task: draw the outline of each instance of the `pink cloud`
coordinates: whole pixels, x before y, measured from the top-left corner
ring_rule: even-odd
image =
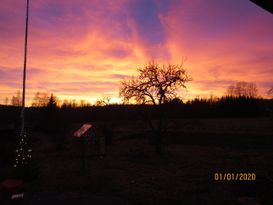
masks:
[[[227,84],[236,81],[249,81],[257,83],[260,88],[262,95],[269,87],[269,82],[273,82],[273,61],[271,57],[273,53],[273,23],[272,16],[250,2],[233,2],[228,0],[207,2],[203,1],[178,0],[165,2],[156,0],[118,0],[114,1],[98,0],[80,0],[76,2],[71,0],[37,0],[31,2],[30,19],[28,69],[27,81],[28,85],[27,95],[29,103],[34,93],[40,91],[54,92],[60,96],[89,96],[92,100],[100,97],[104,93],[118,93],[119,81],[125,76],[130,76],[136,74],[136,69],[153,59],[164,63],[168,62],[179,63],[186,56],[185,66],[194,79],[189,85],[188,91],[182,93],[188,96],[215,94],[219,95],[224,94]],[[0,67],[5,69],[5,75],[0,75],[0,92],[9,96],[21,87],[23,59],[24,23],[25,7],[24,3],[13,0],[4,0],[0,7],[0,42]]]

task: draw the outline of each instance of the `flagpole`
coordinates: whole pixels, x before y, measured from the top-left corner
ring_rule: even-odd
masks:
[[[27,59],[27,51],[28,33],[28,25],[29,7],[29,0],[27,0],[26,11],[26,17],[25,32],[25,36],[24,53],[24,62],[23,79],[23,84],[22,101],[21,118],[21,128],[20,132],[21,136],[23,136],[25,127],[25,97],[26,81],[26,77]]]

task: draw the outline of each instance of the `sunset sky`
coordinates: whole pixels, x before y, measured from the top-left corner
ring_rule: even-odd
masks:
[[[136,75],[136,69],[142,66],[152,59],[160,63],[180,63],[186,58],[184,65],[194,80],[188,84],[187,90],[179,90],[180,96],[186,99],[198,96],[205,97],[212,94],[218,96],[224,95],[228,86],[237,81],[253,82],[257,84],[260,95],[266,97],[266,91],[273,86],[273,15],[247,0],[81,0],[30,0],[29,39],[27,81],[27,101],[29,106],[36,91],[53,93],[62,99],[84,99],[91,102],[104,96],[118,97],[118,92],[121,80]],[[0,13],[0,104],[3,104],[5,98],[15,95],[16,91],[21,89],[22,83],[25,17],[25,0],[1,0]]]

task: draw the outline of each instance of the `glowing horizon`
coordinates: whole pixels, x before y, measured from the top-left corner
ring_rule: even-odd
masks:
[[[193,78],[192,82],[188,83],[188,89],[179,91],[181,98],[188,99],[196,96],[207,97],[213,94],[219,96],[224,95],[228,86],[235,82],[242,81],[257,83],[260,95],[265,97],[267,92],[273,85],[273,15],[249,1],[224,0],[220,1],[210,0],[206,1],[174,0],[170,1],[156,0],[118,0],[114,1],[82,0],[77,2],[70,0],[37,0],[30,2],[29,37],[27,76],[27,104],[30,105],[35,93],[40,92],[53,93],[61,99],[82,99],[93,103],[104,96],[114,97],[114,101],[118,101],[118,92],[121,80],[136,75],[136,69],[153,59],[159,63],[180,63],[183,58],[187,59],[184,65],[188,72]],[[0,37],[1,41],[0,50],[0,104],[3,104],[5,98],[15,95],[17,90],[21,91],[22,81],[25,8],[25,1],[3,0],[0,6]]]

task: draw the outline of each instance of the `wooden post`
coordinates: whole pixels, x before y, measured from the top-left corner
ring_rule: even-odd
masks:
[[[85,137],[86,136],[82,136],[81,139],[82,153],[82,172],[85,172],[86,170],[86,147],[85,140],[86,142]]]
[[[87,131],[92,127],[92,124],[84,123],[86,124],[84,124],[75,132],[74,132],[73,136],[79,138],[80,138],[79,141],[82,153],[81,159],[82,163],[82,172],[85,172],[86,170],[86,144],[88,137]]]

